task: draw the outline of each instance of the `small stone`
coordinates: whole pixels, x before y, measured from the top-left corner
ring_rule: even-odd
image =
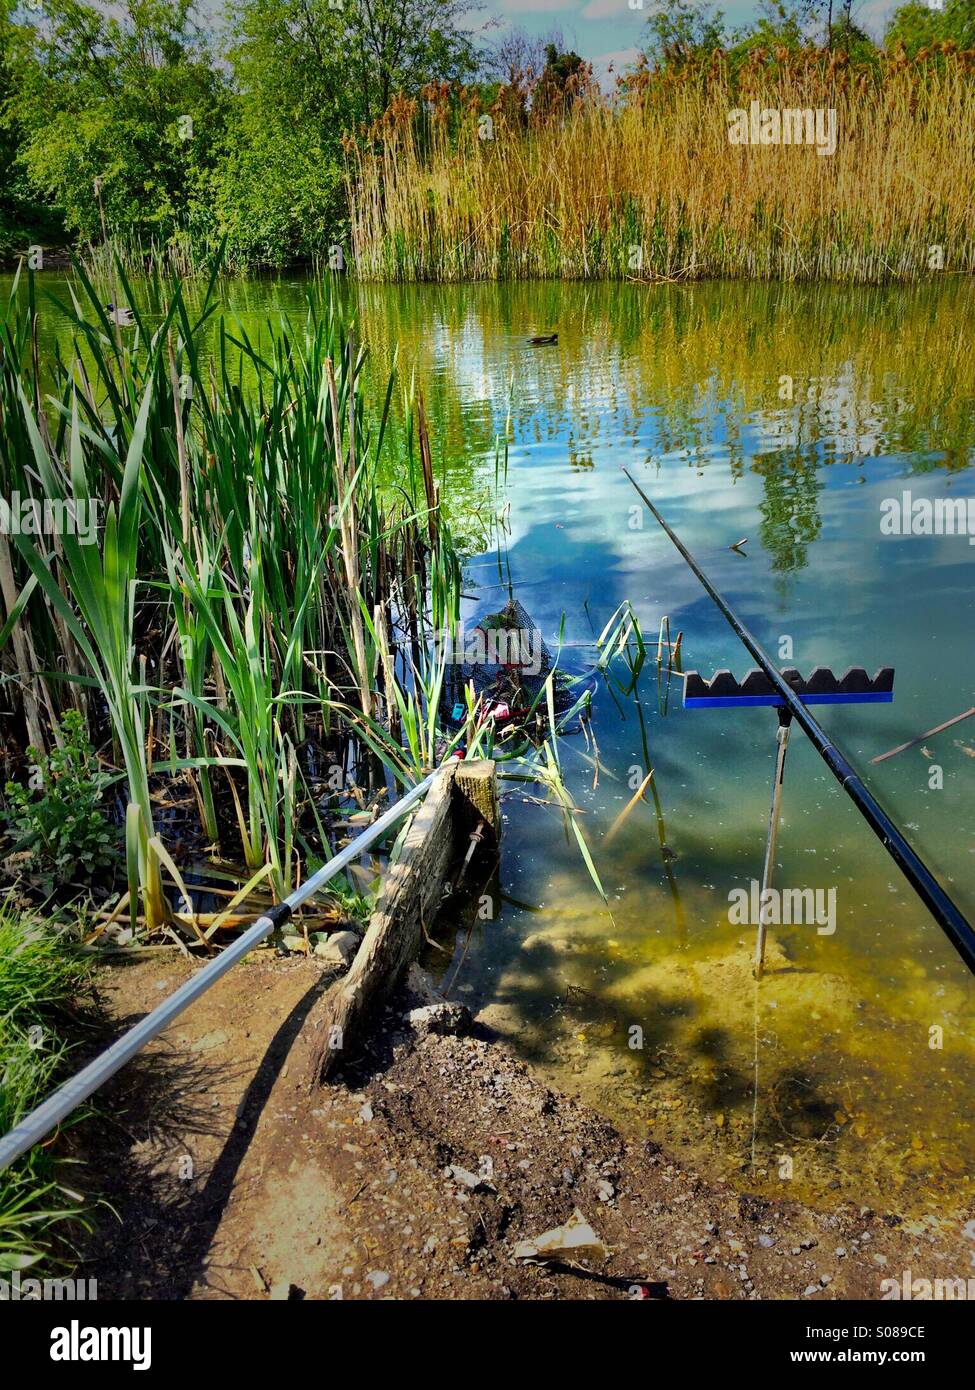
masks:
[[[316,942],[314,949],[314,956],[328,963],[341,967],[349,966],[360,945],[358,936],[350,931],[341,931]]]
[[[376,1291],[385,1286],[389,1281],[390,1275],[386,1272],[372,1270],[367,1273],[366,1278]]]
[[[305,1296],[305,1291],[295,1284],[282,1281],[274,1283],[271,1287],[269,1296],[272,1301],[302,1301]]]
[[[482,1185],[483,1179],[477,1174],[458,1165],[451,1165],[449,1171],[451,1178],[456,1182],[472,1190],[476,1189]]]
[[[407,1016],[407,1020],[414,1029],[422,1034],[465,1035],[470,1032],[472,1024],[472,1016],[467,1006],[451,1001],[443,1001],[411,1010]]]
[[[832,1275],[827,1273],[819,1275],[819,1281],[821,1286],[825,1287],[832,1282]]]
[[[374,1117],[374,1113],[373,1108],[370,1103],[366,1102],[359,1110],[359,1118],[366,1123],[370,1122]]]

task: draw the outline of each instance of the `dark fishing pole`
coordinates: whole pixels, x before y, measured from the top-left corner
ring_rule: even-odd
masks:
[[[676,534],[626,469],[626,476],[751,655],[759,665],[797,722],[921,899],[971,972],[975,975],[975,930],[867,788],[842,753],[829,738],[805,705],[784,679],[763,648],[718,592]]]

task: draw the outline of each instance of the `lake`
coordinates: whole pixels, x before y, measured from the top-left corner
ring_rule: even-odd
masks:
[[[563,668],[583,676],[596,656],[591,644],[619,604],[629,599],[653,642],[663,616],[683,636],[683,669],[745,673],[753,663],[622,473],[629,469],[740,616],[782,666],[896,667],[894,704],[821,708],[820,720],[969,917],[975,917],[975,717],[875,767],[869,760],[975,704],[974,549],[966,536],[888,535],[880,529],[885,501],[975,498],[975,355],[970,284],[950,279],[942,284],[878,289],[823,286],[574,284],[347,286],[378,379],[397,353],[423,390],[446,508],[468,551],[468,616],[504,605],[508,579],[552,647],[564,618]],[[750,974],[754,930],[729,921],[729,894],[760,876],[775,750],[774,710],[682,710],[679,679],[663,700],[652,660],[633,696],[620,663],[596,687],[590,738],[576,733],[562,741],[563,770],[609,901],[601,901],[559,811],[515,782],[503,783],[505,828],[493,919],[457,932],[450,963],[434,951],[426,963],[525,1056],[629,1130],[651,1136],[698,1170],[781,1195],[897,1206],[918,1216],[966,1207],[975,1173],[975,989],[966,968],[799,730],[794,731],[787,761],[775,883],[835,893],[835,931],[804,925],[771,927],[769,972],[758,986]],[[220,293],[253,338],[264,315],[302,311],[307,285],[296,278],[227,283]],[[609,840],[610,829],[651,767],[654,786]],[[525,338],[558,329],[557,345],[531,349]],[[63,331],[42,325],[42,351]],[[507,444],[507,468],[497,472],[498,439]],[[491,538],[503,513],[503,545]]]

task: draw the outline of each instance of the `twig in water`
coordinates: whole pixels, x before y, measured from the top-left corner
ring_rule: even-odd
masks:
[[[652,768],[647,774],[638,788],[626,806],[614,822],[607,834],[604,843],[609,843],[616,835],[628,817],[638,801],[643,798],[643,794],[653,777],[654,772]]]
[[[924,742],[929,738],[970,717],[975,715],[975,705],[962,713],[929,730],[921,735],[898,746],[870,760],[872,765],[880,763],[898,754]]]

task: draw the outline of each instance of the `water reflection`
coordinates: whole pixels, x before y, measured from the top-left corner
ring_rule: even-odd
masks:
[[[486,448],[507,414],[509,383],[514,376],[513,423],[535,442],[565,435],[582,456],[601,442],[638,441],[652,427],[654,455],[703,470],[717,458],[739,471],[767,452],[826,461],[907,451],[917,455],[914,471],[966,466],[975,437],[971,388],[974,348],[966,324],[972,290],[957,280],[942,288],[860,289],[827,286],[731,285],[662,286],[543,284],[515,285],[360,287],[357,296],[363,328],[373,343],[400,342],[424,381],[440,379],[451,388],[441,394],[439,424],[450,452],[466,438],[467,447]],[[525,338],[537,324],[559,326],[556,349],[526,349]]]
[[[509,430],[510,563],[519,594],[551,637],[565,613],[568,638],[581,640],[626,598],[652,634],[665,613],[685,637],[685,667],[746,669],[749,660],[668,543],[636,521],[620,464],[632,470],[765,645],[799,667],[895,664],[895,706],[824,711],[825,724],[862,768],[871,756],[971,703],[973,685],[971,551],[962,538],[888,544],[879,531],[880,502],[907,478],[920,495],[969,488],[975,363],[965,337],[966,287],[901,292],[718,286],[682,290],[560,285],[366,290],[362,309],[412,346],[435,401],[446,470],[487,467],[496,433]],[[758,994],[750,975],[751,938],[728,923],[728,892],[759,873],[774,749],[774,717],[767,711],[667,713],[647,683],[636,698],[603,689],[593,714],[602,767],[596,786],[586,759],[567,756],[572,792],[611,901],[603,908],[556,819],[511,793],[502,874],[507,894],[536,906],[530,913],[509,903],[468,952],[457,984],[516,1045],[628,1126],[650,1131],[705,1169],[798,1195],[941,1209],[967,1201],[975,1154],[968,1117],[975,1097],[975,1011],[967,972],[811,750],[800,742],[791,757],[776,875],[782,883],[836,890],[839,920],[835,937],[787,926],[772,933],[775,966]],[[870,770],[869,780],[969,913],[974,911],[971,810],[972,742],[948,737],[936,749],[945,785],[936,791],[920,750]],[[611,839],[608,834],[632,793],[632,770],[655,773],[640,804]],[[521,345],[526,333],[558,324],[559,348],[536,356]],[[944,1028],[949,1055],[927,1046],[932,1025]],[[643,1048],[630,1047],[631,1028],[642,1029]]]
[[[963,724],[874,768],[868,760],[973,704],[973,550],[962,537],[899,539],[880,534],[881,503],[908,484],[917,497],[971,494],[975,383],[970,285],[962,282],[886,289],[753,285],[347,286],[379,380],[395,354],[422,386],[444,498],[473,555],[467,585],[473,611],[510,582],[552,645],[564,614],[566,642],[588,644],[620,602],[629,599],[649,636],[665,616],[684,637],[684,669],[745,671],[750,661],[676,552],[648,519],[620,469],[630,469],[736,609],[782,665],[896,667],[895,705],[828,708],[821,719],[969,916],[975,916],[975,729]],[[770,971],[757,994],[748,971],[752,941],[728,920],[729,893],[759,874],[774,752],[774,714],[767,710],[688,712],[644,681],[634,693],[622,669],[593,702],[599,778],[579,739],[568,741],[563,766],[610,901],[602,905],[556,814],[508,788],[499,915],[462,936],[445,978],[520,1047],[627,1125],[667,1141],[699,1166],[781,1192],[943,1209],[969,1201],[975,1172],[975,991],[964,967],[804,739],[792,740],[776,869],[779,883],[837,891],[838,930],[828,938],[803,927],[775,928]],[[280,279],[225,285],[226,307],[256,340],[265,315],[304,310],[306,284]],[[491,555],[494,516],[506,506],[506,565]],[[609,832],[651,768],[644,796],[610,839]],[[558,327],[558,345],[534,351],[525,338]],[[51,353],[59,329],[44,319],[41,350]],[[932,1027],[943,1028],[943,1048],[929,1047]],[[642,1028],[643,1048],[630,1047],[632,1027]]]
[[[795,455],[790,459],[778,454],[770,454],[757,459],[752,468],[763,480],[764,497],[759,508],[762,519],[759,533],[762,545],[772,558],[772,568],[776,575],[786,574],[804,567],[807,562],[808,547],[820,534],[822,523],[818,505],[819,495],[822,489],[817,463]]]

